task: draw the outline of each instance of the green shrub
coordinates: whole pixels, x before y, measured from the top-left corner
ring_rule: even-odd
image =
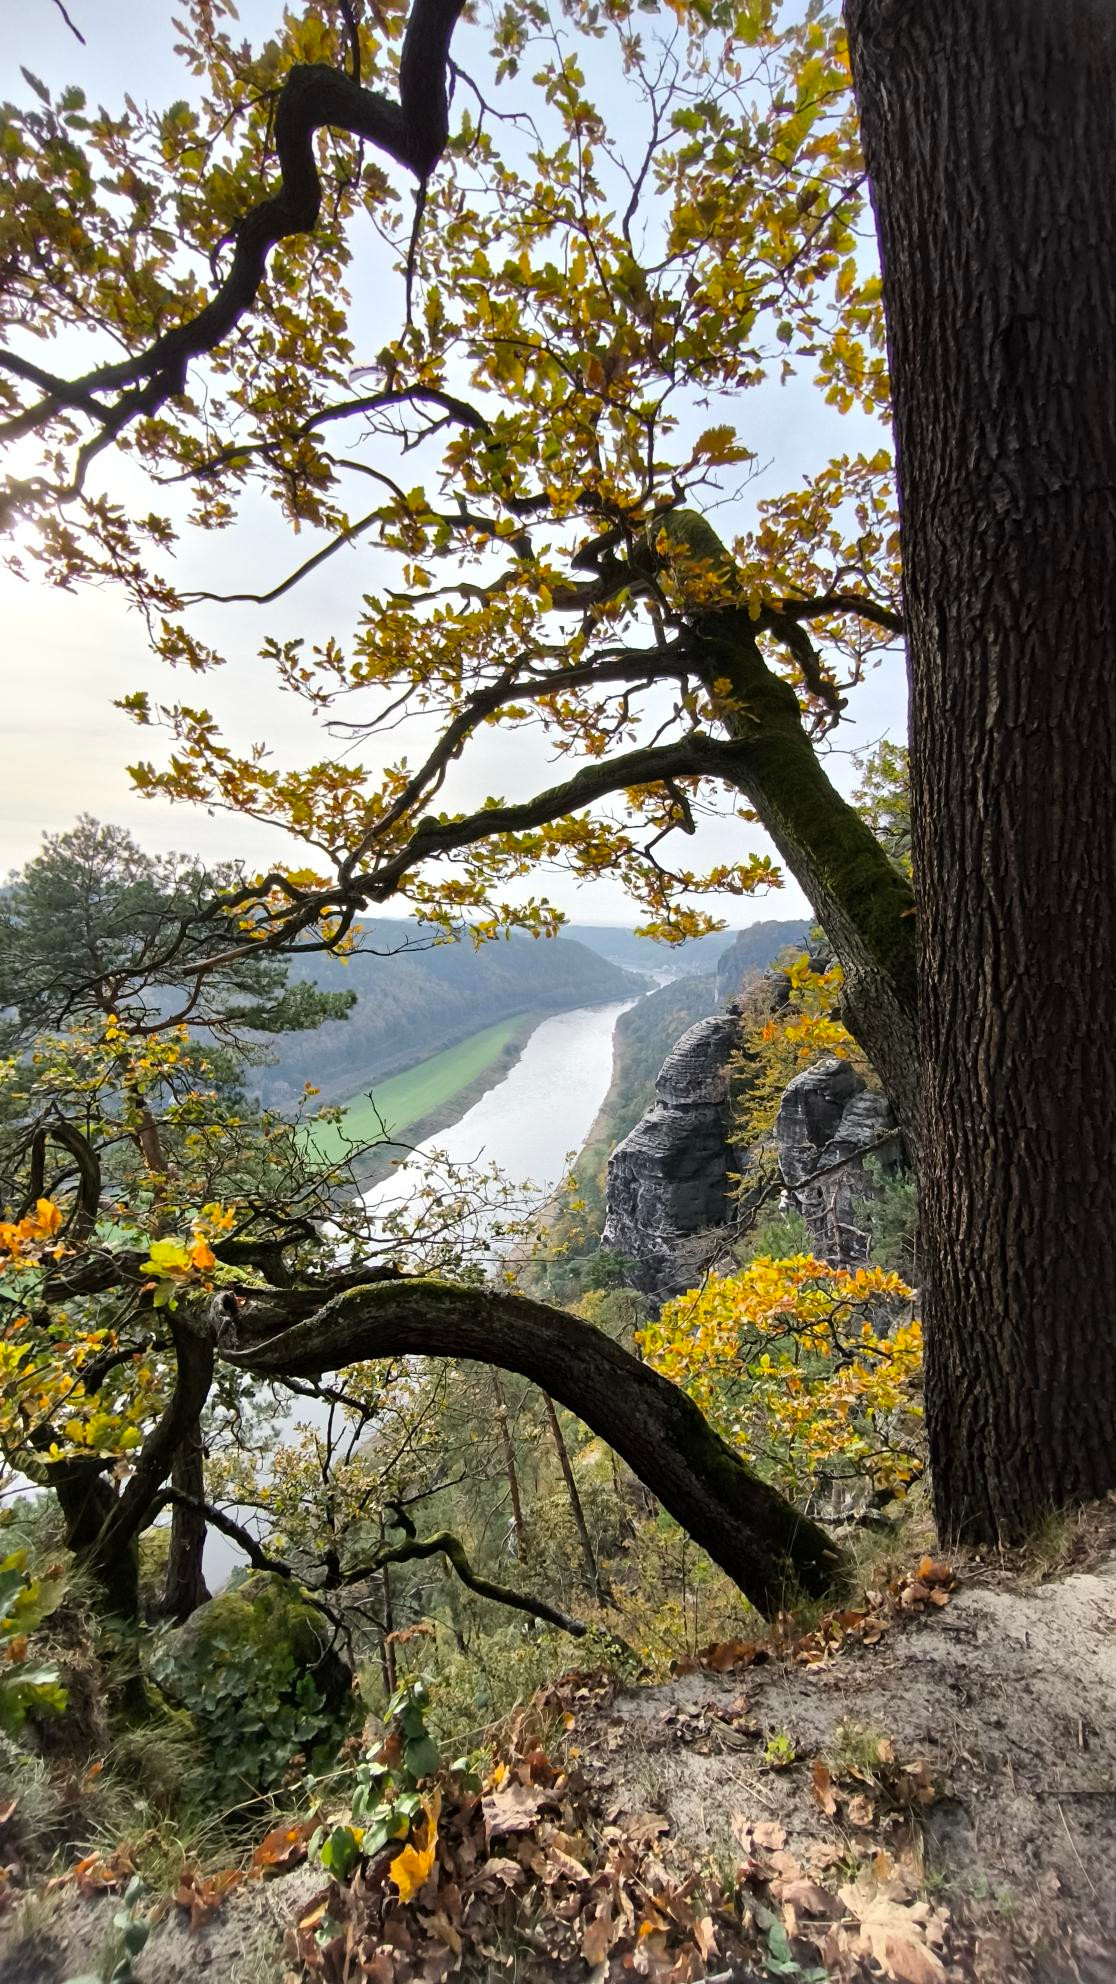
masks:
[[[353,1717],[348,1671],[329,1647],[328,1625],[303,1597],[276,1578],[255,1575],[227,1589],[197,1611],[182,1627],[167,1630],[154,1637],[148,1656],[149,1674],[166,1696],[190,1711],[202,1737],[215,1789],[230,1800],[256,1795],[279,1783],[297,1755],[307,1758],[332,1746]]]

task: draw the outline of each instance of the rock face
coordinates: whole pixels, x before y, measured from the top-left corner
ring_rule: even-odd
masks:
[[[730,1142],[728,1063],[738,1038],[739,1016],[732,1008],[698,1021],[681,1037],[656,1079],[656,1101],[608,1160],[606,1221],[601,1245],[629,1259],[633,1285],[661,1301],[693,1284],[694,1236],[725,1221],[728,1174],[739,1168],[742,1156]]]
[[[870,1090],[850,1063],[830,1054],[791,1081],[782,1097],[774,1131],[780,1167],[791,1198],[810,1229],[811,1245],[817,1257],[837,1265],[854,1265],[866,1257],[867,1241],[855,1222],[855,1203],[871,1196],[872,1185],[862,1160],[867,1153],[888,1173],[902,1167],[902,1152],[894,1116],[887,1098]],[[819,1177],[835,1164],[842,1168]]]

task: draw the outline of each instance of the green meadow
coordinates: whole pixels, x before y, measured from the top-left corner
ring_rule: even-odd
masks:
[[[399,1136],[431,1114],[440,1111],[495,1064],[510,1041],[522,1038],[527,1017],[521,1012],[473,1034],[395,1076],[371,1084],[374,1104],[366,1092],[352,1099],[339,1122],[307,1124],[306,1138],[326,1162],[345,1156],[353,1146],[374,1141],[382,1135],[381,1121],[390,1135]]]

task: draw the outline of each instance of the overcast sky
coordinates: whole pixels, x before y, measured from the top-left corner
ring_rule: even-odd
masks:
[[[114,698],[145,687],[154,699],[205,700],[238,745],[264,737],[280,760],[305,762],[330,748],[303,707],[279,695],[257,650],[264,634],[346,637],[361,591],[378,583],[375,554],[359,545],[340,554],[278,607],[212,609],[211,634],[229,657],[229,667],[197,684],[183,681],[151,657],[140,620],[111,591],[62,592],[0,572],[0,612],[5,660],[4,734],[0,744],[0,873],[32,856],[44,831],[63,831],[81,810],[127,825],[152,850],[184,848],[214,860],[235,855],[261,868],[294,849],[258,823],[140,798],[125,773],[130,757],[159,755],[159,734],[139,731],[113,705]],[[20,62],[55,87],[78,82],[92,99],[116,108],[125,92],[160,106],[191,93],[192,85],[173,56],[175,0],[66,0],[72,17],[87,36],[81,47],[50,0],[31,0],[0,55],[0,96],[21,103],[28,97]],[[740,528],[754,494],[779,491],[822,464],[834,450],[878,447],[879,429],[853,415],[840,420],[804,380],[749,393],[742,415],[743,437],[765,467],[733,517],[717,516],[718,529]],[[291,542],[273,508],[258,504],[235,530],[181,547],[187,581],[221,589],[273,583],[291,567]],[[488,731],[464,763],[448,804],[468,808],[492,793],[515,799],[554,779],[553,763],[535,736]],[[883,735],[902,736],[906,717],[902,662],[889,658],[856,693],[826,769],[846,791],[857,779],[850,755]],[[632,923],[632,908],[621,889],[606,880],[579,888],[558,873],[536,885],[579,921]],[[767,846],[761,834],[730,823],[705,827],[687,862],[740,859],[747,848]],[[773,915],[800,915],[807,905],[792,882],[783,891],[728,905],[728,921],[735,926]],[[384,273],[363,269],[355,287],[371,353],[384,337]],[[250,0],[239,11],[246,34],[275,20],[279,7]],[[475,59],[484,30],[462,27],[454,44],[463,61]],[[112,493],[124,500],[132,471],[115,466]]]

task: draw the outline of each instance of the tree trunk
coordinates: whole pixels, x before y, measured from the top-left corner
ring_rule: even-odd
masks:
[[[798,698],[790,684],[767,667],[747,613],[732,611],[703,619],[698,647],[704,681],[729,680],[738,709],[725,718],[731,734],[744,746],[734,778],[809,900],[844,970],[843,1016],[880,1078],[914,1149],[917,1132],[917,995],[911,887],[858,813],[830,782],[803,727]]]
[[[78,1459],[53,1462],[48,1470],[50,1485],[56,1492],[64,1520],[66,1546],[83,1563],[99,1589],[106,1614],[133,1623],[139,1618],[139,1580],[138,1533],[133,1533],[126,1541],[106,1550],[101,1543],[105,1526],[117,1507],[117,1495],[96,1462]]]
[[[172,1506],[170,1547],[162,1607],[163,1613],[181,1623],[209,1599],[210,1593],[205,1581],[203,1564],[207,1527],[205,1517],[197,1507],[175,1502]],[[200,1419],[196,1417],[192,1426],[184,1436],[176,1454],[171,1473],[171,1485],[196,1504],[205,1502],[204,1458]]]
[[[384,1685],[388,1696],[394,1694],[397,1684],[397,1669],[395,1656],[393,1598],[389,1565],[384,1564],[380,1573],[384,1626],[381,1642],[381,1661]]]
[[[525,1562],[528,1554],[526,1525],[523,1514],[513,1440],[501,1387],[494,1377],[495,1414],[508,1485],[516,1556],[520,1562]]]
[[[602,1605],[612,1603],[612,1594],[602,1574],[594,1552],[577,1485],[555,1406],[551,1397],[544,1393],[543,1400],[546,1416],[566,1488],[572,1516],[579,1541],[589,1589]]]
[[[850,45],[881,245],[899,467],[912,701],[912,804],[920,960],[921,1120],[928,1430],[938,1521],[947,1538],[1018,1540],[1049,1511],[1116,1487],[1116,1035],[1106,1009],[1116,977],[1116,366],[1112,356],[1116,309],[1116,8],[1102,0],[846,0]]]
[[[347,1290],[305,1319],[284,1328],[283,1295],[253,1296],[241,1308],[241,1327],[260,1340],[220,1350],[229,1363],[265,1375],[315,1376],[369,1359],[397,1355],[461,1357],[521,1374],[554,1397],[615,1448],[677,1520],[762,1612],[770,1616],[799,1594],[819,1598],[842,1589],[846,1576],[842,1556],[826,1533],[748,1469],[716,1434],[689,1396],[582,1319],[519,1295],[418,1279],[377,1283]]]

